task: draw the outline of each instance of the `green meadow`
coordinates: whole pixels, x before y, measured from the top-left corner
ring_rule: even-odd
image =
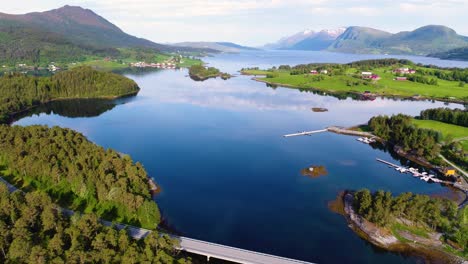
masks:
[[[363,81],[359,76],[361,72],[358,68],[348,68],[341,74],[334,75],[322,74],[315,75],[305,74],[291,75],[289,70],[243,70],[242,74],[261,76],[257,79],[268,83],[298,88],[308,88],[333,93],[351,92],[358,93],[369,91],[377,95],[387,96],[408,97],[417,96],[430,99],[437,99],[464,102],[468,102],[468,85],[462,87],[459,81],[453,81],[443,80],[433,76],[429,77],[437,80],[437,85],[432,85],[409,81],[400,81],[394,80],[396,76],[392,71],[396,66],[390,67],[382,67],[374,68],[370,70],[373,74],[379,75],[382,79],[374,81]],[[412,67],[417,70],[419,67]],[[425,67],[424,70],[429,70]]]

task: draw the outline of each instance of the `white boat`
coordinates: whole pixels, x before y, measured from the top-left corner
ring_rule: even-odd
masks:
[[[427,182],[429,179],[428,177],[424,176],[420,178],[422,179],[420,180],[423,180]]]
[[[427,176],[427,174],[429,173],[425,172],[420,173],[425,176]]]

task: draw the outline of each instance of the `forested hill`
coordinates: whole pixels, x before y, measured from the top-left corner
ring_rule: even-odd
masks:
[[[16,126],[0,125],[0,165],[8,169],[1,174],[10,182],[27,189],[34,189],[43,191],[56,200],[64,207],[83,212],[92,212],[105,219],[122,222],[151,229],[155,229],[160,220],[159,210],[149,194],[148,176],[141,164],[133,162],[129,156],[124,156],[112,150],[106,150],[90,142],[81,134],[71,130],[57,127],[49,128],[42,126],[30,126],[26,127]]]
[[[78,67],[73,69],[59,73],[51,77],[38,77],[28,76],[21,74],[7,74],[0,78],[0,123],[5,122],[10,118],[11,114],[22,111],[26,109],[52,100],[61,99],[84,98],[114,98],[128,95],[135,94],[139,91],[139,87],[134,81],[123,76],[112,73],[96,71],[89,67]]]
[[[0,257],[0,263],[146,263],[176,263],[183,264],[192,262],[181,259],[176,259],[172,257],[174,250],[174,241],[166,235],[161,236],[156,232],[152,232],[144,239],[136,241],[129,237],[125,230],[117,231],[111,227],[104,227],[96,216],[91,214],[75,215],[70,219],[56,210],[57,206],[45,193],[35,192],[24,194],[20,192],[9,193],[5,185],[0,182],[0,246],[1,250]]]

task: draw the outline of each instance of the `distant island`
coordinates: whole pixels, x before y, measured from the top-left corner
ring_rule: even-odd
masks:
[[[13,115],[39,105],[52,101],[66,99],[76,99],[95,98],[110,99],[137,94],[139,90],[138,85],[132,80],[117,74],[106,72],[97,71],[89,67],[77,67],[70,70],[61,72],[49,77],[41,77],[27,76],[23,74],[17,73],[4,74],[0,79],[0,122],[7,122]]]
[[[377,96],[383,96],[422,99],[430,99],[461,103],[468,103],[468,97],[465,86],[468,82],[468,69],[455,68],[451,69],[416,64],[408,60],[390,59],[378,59],[374,60],[366,60],[343,64],[313,63],[293,66],[283,65],[269,69],[250,68],[241,70],[241,74],[258,76],[255,80],[272,85],[324,92],[335,94],[352,93],[361,96],[365,99],[371,99]]]
[[[219,69],[212,67],[207,67],[200,65],[194,65],[189,68],[189,74],[190,78],[196,81],[203,81],[212,78],[220,77],[225,80],[226,80],[232,77],[230,74],[221,72],[220,73]]]

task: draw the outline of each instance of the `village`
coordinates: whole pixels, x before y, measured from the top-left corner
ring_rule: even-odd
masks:
[[[416,70],[408,68],[397,68],[392,71],[395,75],[398,75],[392,80],[400,81],[404,81],[408,80],[406,76],[405,75],[415,74]],[[379,75],[369,71],[362,71],[361,74],[361,78],[365,80],[369,80],[376,81],[380,80],[381,78]],[[315,75],[322,74],[326,75],[330,72],[329,71],[325,69],[323,69],[319,71],[317,70],[312,70],[309,72],[311,75]]]

